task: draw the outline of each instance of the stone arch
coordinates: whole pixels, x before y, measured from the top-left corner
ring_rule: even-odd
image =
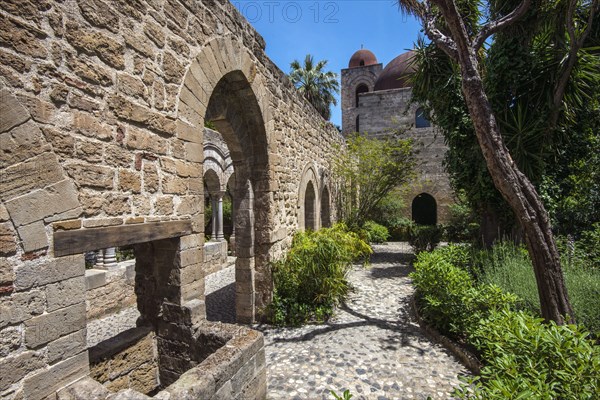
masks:
[[[418,107],[415,113],[415,127],[418,128],[427,128],[431,126],[431,125],[427,111],[424,107]]]
[[[359,96],[360,94],[369,92],[369,90],[368,86],[364,83],[361,83],[356,87],[355,92],[355,107],[359,107]]]
[[[207,189],[209,194],[213,194],[219,192],[223,185],[219,176],[218,172],[211,168],[206,168],[204,175],[204,183]]]
[[[319,193],[319,189],[316,170],[310,163],[304,169],[300,182],[298,198],[298,222],[300,230],[310,229],[317,230],[320,226],[319,216],[316,210],[318,202],[317,193]]]
[[[434,197],[427,193],[421,193],[414,198],[412,202],[412,218],[415,223],[422,225],[437,225],[437,205],[436,201]]]
[[[228,36],[214,39],[207,43],[192,63],[185,76],[178,103],[178,116],[187,123],[186,130],[202,143],[202,128],[206,119],[211,121],[226,143],[236,175],[233,195],[236,199],[235,222],[236,284],[236,312],[238,322],[251,323],[255,321],[255,308],[264,306],[270,301],[272,286],[268,267],[269,255],[263,232],[268,232],[271,225],[272,213],[269,198],[270,179],[269,170],[269,145],[267,139],[265,124],[271,117],[267,105],[269,100],[262,77],[256,73],[255,61],[242,44]],[[188,156],[193,158],[196,146],[189,145]]]

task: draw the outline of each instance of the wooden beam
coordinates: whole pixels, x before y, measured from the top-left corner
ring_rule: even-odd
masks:
[[[54,234],[54,251],[55,257],[76,254],[108,248],[128,245],[164,239],[184,236],[192,233],[191,221],[166,221],[164,222],[158,222],[83,229],[64,231],[56,231]]]

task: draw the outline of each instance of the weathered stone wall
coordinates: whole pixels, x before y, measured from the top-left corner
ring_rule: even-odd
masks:
[[[169,304],[187,319],[176,326],[189,330],[203,318],[203,275],[199,272],[203,258],[203,128],[206,115],[221,124],[237,170],[247,173],[237,188],[242,195],[238,211],[237,316],[246,323],[255,320],[255,310],[268,303],[272,292],[268,261],[283,254],[298,226],[298,187],[304,167],[311,162],[320,175],[327,173],[333,145],[341,138],[307,103],[264,53],[265,43],[229,2],[182,0],[67,0],[61,1],[3,0],[0,11],[0,316],[0,370],[0,398],[43,398],[90,372],[84,337],[86,322],[84,262],[81,246],[55,253],[58,237],[75,239],[86,232],[106,234],[111,246],[132,244],[143,237],[124,237],[132,225],[151,226],[152,222],[185,221],[190,225],[173,239],[151,242],[140,251],[159,254],[161,245],[167,245],[170,259],[154,257],[135,284],[144,297],[140,310],[158,326],[157,311]],[[145,305],[156,284],[163,303]],[[161,263],[168,263],[169,276],[160,276]],[[244,134],[242,126],[253,128]]]
[[[86,317],[88,321],[112,314],[126,308],[136,305],[135,288],[135,260],[129,260],[118,264],[108,270],[88,269],[85,274],[86,278]]]
[[[435,198],[437,205],[437,223],[445,223],[449,216],[449,207],[454,201],[453,194],[448,177],[443,167],[443,159],[447,148],[442,134],[434,126],[423,128],[415,128],[415,117],[418,106],[417,104],[410,104],[411,88],[402,88],[359,94],[359,107],[355,110],[360,116],[360,130],[374,136],[380,136],[398,132],[402,133],[403,137],[412,139],[417,161],[416,178],[410,185],[403,198],[405,205],[406,217],[411,218],[411,203],[416,196],[422,193],[427,193]]]
[[[108,340],[90,348],[90,376],[111,391],[116,392],[123,389],[133,389],[145,394],[152,393],[159,385],[157,352],[154,333],[146,326],[126,331]]]

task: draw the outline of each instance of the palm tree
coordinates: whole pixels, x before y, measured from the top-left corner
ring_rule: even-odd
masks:
[[[330,105],[338,105],[334,95],[339,93],[339,88],[338,75],[333,72],[324,70],[328,60],[321,60],[315,64],[312,55],[306,54],[303,67],[298,60],[294,60],[291,64],[291,71],[289,75],[290,80],[323,117],[328,120],[331,116]]]

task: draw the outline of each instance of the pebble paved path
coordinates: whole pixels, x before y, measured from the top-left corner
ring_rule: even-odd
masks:
[[[424,336],[416,323],[411,320],[408,310],[413,288],[408,277],[410,255],[406,245],[397,243],[374,246],[375,253],[368,268],[355,267],[348,277],[355,289],[347,302],[326,325],[314,325],[297,328],[278,329],[266,326],[255,327],[265,333],[268,388],[268,399],[333,399],[330,389],[340,394],[349,388],[355,399],[425,399],[429,396],[434,399],[449,399],[454,386],[460,383],[456,376],[469,373],[450,353]],[[213,295],[207,295],[207,312],[209,319],[218,320],[222,311],[226,320],[232,318],[233,285],[227,285],[227,269],[207,279],[207,289],[211,287]]]

